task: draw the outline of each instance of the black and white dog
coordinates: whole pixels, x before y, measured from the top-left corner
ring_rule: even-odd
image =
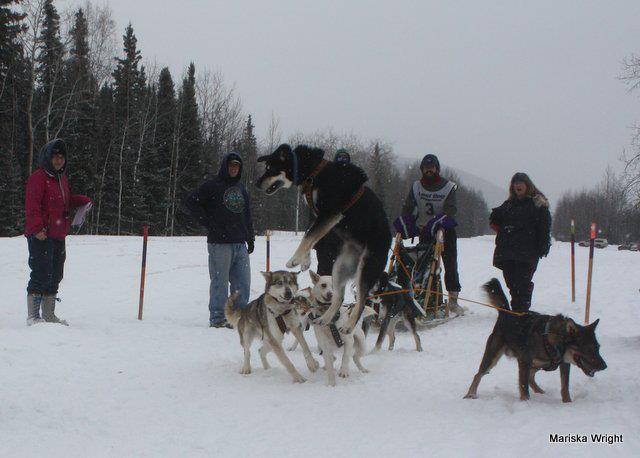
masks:
[[[257,161],[266,163],[266,171],[255,184],[269,196],[280,189],[298,185],[304,193],[307,202],[317,218],[306,232],[299,246],[286,265],[289,269],[299,265],[302,271],[310,267],[310,252],[314,245],[330,231],[334,231],[343,241],[340,253],[333,267],[332,273],[334,292],[331,306],[316,322],[322,325],[329,324],[343,302],[346,282],[354,277],[358,293],[356,307],[349,321],[341,328],[341,332],[351,332],[362,313],[366,296],[384,270],[391,242],[391,235],[388,220],[380,199],[364,184],[368,178],[362,169],[354,165],[330,162],[323,159],[324,150],[301,145],[293,149],[287,144],[282,144],[272,154],[260,157]]]

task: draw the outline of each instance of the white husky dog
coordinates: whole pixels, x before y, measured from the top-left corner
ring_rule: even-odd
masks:
[[[350,359],[353,359],[359,370],[364,373],[369,372],[361,363],[360,359],[365,353],[365,336],[361,327],[357,326],[348,334],[339,332],[340,327],[351,318],[351,313],[354,309],[344,305],[341,306],[331,323],[327,325],[318,324],[313,321],[323,315],[330,306],[333,297],[332,282],[331,276],[321,276],[310,270],[313,286],[311,290],[310,301],[311,310],[309,317],[312,323],[318,344],[325,362],[325,367],[328,377],[328,383],[331,387],[336,385],[336,373],[333,363],[336,358],[334,355],[343,349],[342,362],[338,372],[339,376],[345,378],[349,376]],[[363,318],[374,311],[365,308]]]

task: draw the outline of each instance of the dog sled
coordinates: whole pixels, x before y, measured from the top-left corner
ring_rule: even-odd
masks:
[[[443,247],[443,237],[440,230],[435,240],[419,243],[413,246],[405,246],[399,236],[396,240],[389,271],[389,280],[402,287],[398,294],[404,294],[409,296],[418,312],[419,322],[427,327],[431,327],[446,321],[450,318],[447,301],[443,293],[442,282],[442,266],[440,260]]]

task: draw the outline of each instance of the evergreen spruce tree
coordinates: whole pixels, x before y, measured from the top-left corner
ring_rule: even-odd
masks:
[[[37,70],[39,77],[40,87],[36,94],[36,107],[38,115],[36,119],[36,126],[43,126],[39,130],[40,134],[36,139],[42,144],[52,140],[56,133],[61,117],[58,112],[58,103],[65,103],[60,99],[63,93],[62,86],[64,47],[60,37],[60,18],[52,0],[46,0],[44,6],[44,14],[39,42],[39,52],[37,58]]]
[[[98,159],[96,153],[96,127],[95,106],[97,91],[95,80],[91,74],[89,53],[87,20],[81,8],[74,15],[74,24],[70,31],[71,43],[70,56],[66,65],[65,78],[65,90],[70,98],[68,117],[69,121],[63,132],[68,148],[69,175],[74,192],[94,197],[96,192],[96,184],[98,165]],[[83,230],[90,231],[91,227],[87,225]]]
[[[172,192],[170,200],[169,234],[176,234],[193,233],[194,229],[193,223],[182,210],[181,204],[188,193],[197,187],[202,181],[204,176],[203,165],[200,160],[202,156],[202,141],[196,96],[195,64],[191,63],[188,68],[187,75],[183,81],[178,103],[178,111],[177,131],[175,136],[174,155],[172,175]]]
[[[176,99],[174,83],[169,69],[165,67],[160,71],[158,85],[155,120],[155,134],[153,140],[153,148],[147,156],[143,170],[146,176],[146,193],[149,204],[153,233],[167,235],[169,223],[171,162],[175,148],[174,138],[176,118]]]
[[[25,135],[26,121],[23,110],[24,99],[26,93],[25,78],[25,67],[22,55],[22,48],[19,41],[19,36],[23,29],[21,23],[23,16],[10,8],[17,2],[4,0],[0,0],[0,236],[13,236],[21,233],[23,222],[24,182],[22,176],[26,153]]]
[[[144,92],[145,80],[144,73],[140,67],[141,54],[137,47],[137,39],[130,23],[126,29],[123,38],[123,48],[124,56],[116,59],[116,67],[113,73],[114,87],[114,103],[115,127],[117,159],[113,163],[113,173],[117,186],[117,212],[115,216],[115,231],[118,235],[125,231],[130,232],[134,230],[135,220],[139,216],[138,202],[134,193],[134,168],[136,164],[140,126],[137,121],[141,104],[140,99]]]

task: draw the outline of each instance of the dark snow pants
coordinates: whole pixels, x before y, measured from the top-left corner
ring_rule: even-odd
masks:
[[[461,286],[459,280],[457,257],[457,234],[454,228],[444,229],[444,248],[442,254],[442,262],[444,269],[444,278],[445,286],[448,292],[461,292]],[[433,239],[426,240],[421,237],[421,243],[429,243],[433,241]]]
[[[55,240],[50,238],[40,241],[34,235],[27,237],[29,253],[29,266],[31,269],[31,274],[27,289],[28,294],[37,294],[52,295],[57,294],[59,285],[63,277],[64,264],[66,259],[65,240]]]
[[[532,280],[534,274],[537,268],[537,262],[533,264],[519,261],[504,261],[501,266],[504,278],[511,295],[511,308],[515,311],[528,311],[531,306],[532,295],[534,287]]]

